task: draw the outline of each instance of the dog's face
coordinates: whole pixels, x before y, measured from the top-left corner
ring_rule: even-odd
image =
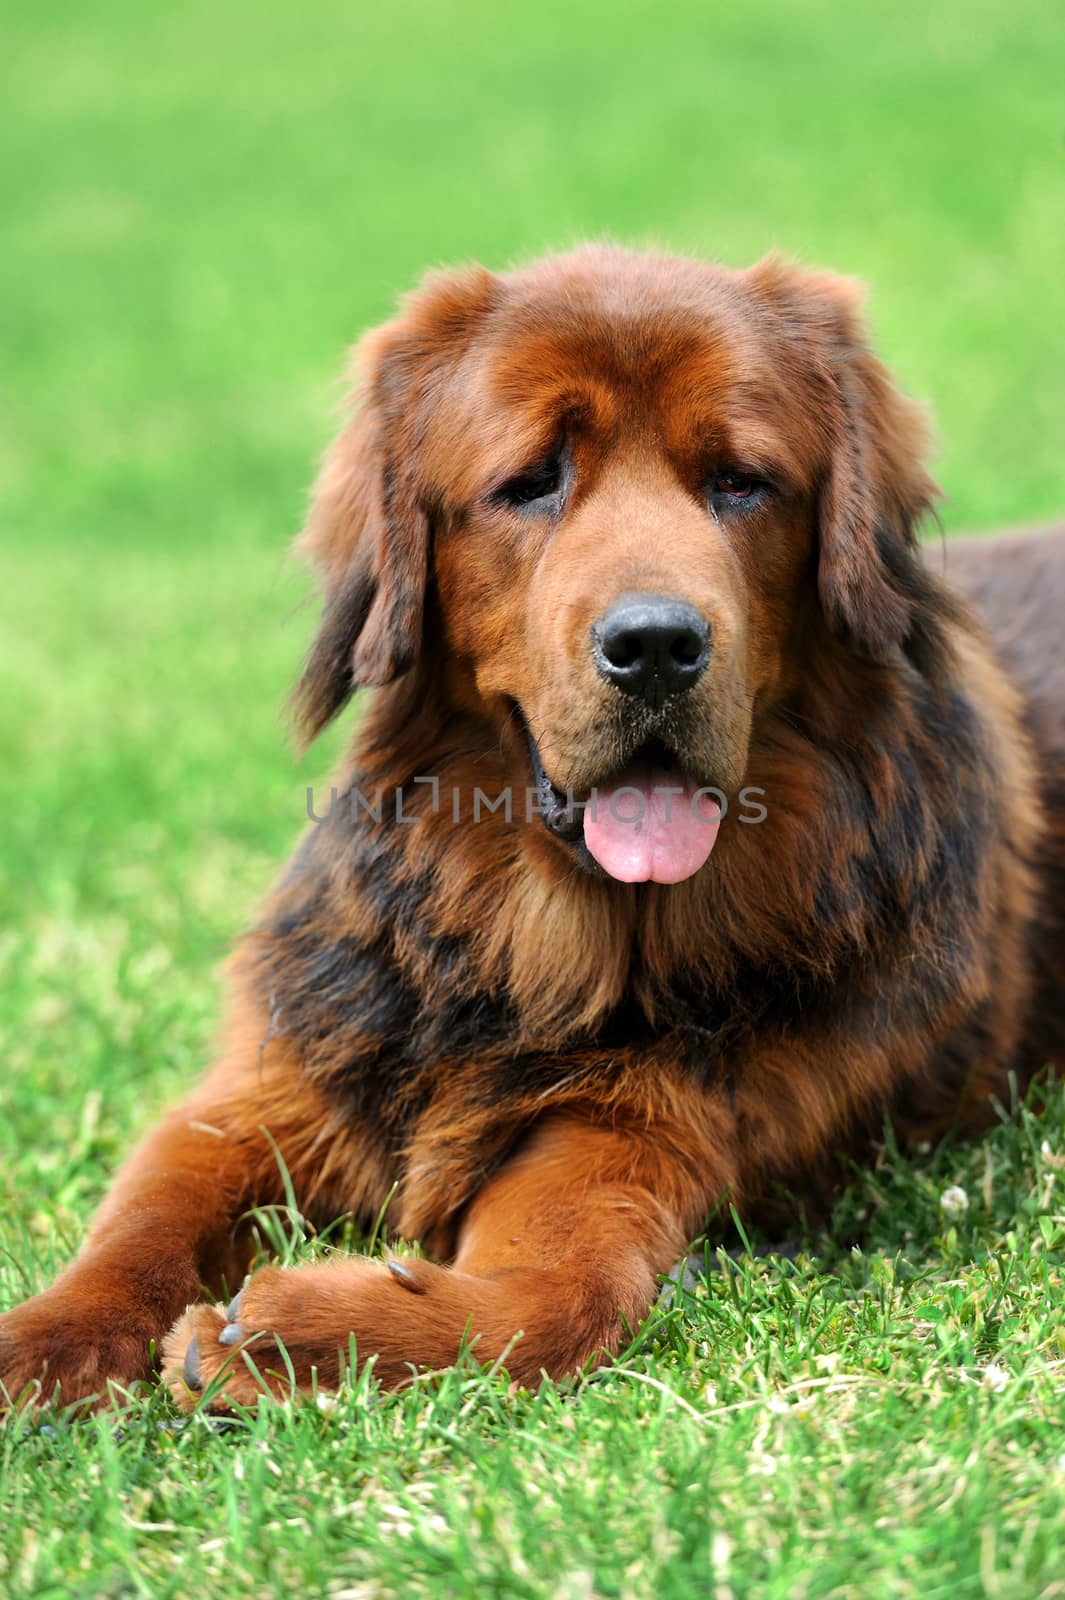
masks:
[[[612,250],[585,250],[500,279],[481,272],[430,281],[398,320],[368,339],[366,402],[329,457],[305,540],[324,569],[330,597],[322,632],[303,681],[304,706],[313,731],[360,682],[386,682],[410,665],[431,635],[452,695],[501,733],[518,722],[526,731],[548,823],[562,839],[582,843],[605,872],[629,880],[676,881],[699,869],[712,847],[717,806],[702,787],[730,795],[742,784],[756,718],[790,691],[810,619],[836,629],[859,654],[881,659],[905,642],[907,614],[895,566],[933,489],[921,468],[922,422],[862,343],[851,284],[766,263],[746,273]],[[625,822],[642,809],[652,824],[635,830]]]

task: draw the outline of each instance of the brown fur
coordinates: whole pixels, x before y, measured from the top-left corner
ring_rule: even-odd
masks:
[[[164,1375],[182,1405],[216,1378],[215,1406],[287,1384],[282,1342],[299,1386],[335,1382],[351,1340],[387,1384],[454,1359],[464,1339],[527,1383],[603,1356],[648,1310],[660,1275],[724,1198],[755,1215],[784,1191],[816,1201],[831,1190],[839,1161],[893,1115],[903,1137],[980,1126],[991,1098],[1065,1051],[1065,700],[1059,646],[1065,551],[1062,538],[950,553],[951,572],[984,610],[996,644],[917,550],[916,525],[933,500],[922,411],[899,394],[865,341],[853,284],[769,261],[741,274],[686,261],[591,248],[500,278],[479,270],[433,278],[359,352],[358,404],[325,463],[303,544],[324,580],[324,617],[296,695],[299,720],[312,737],[363,683],[376,686],[337,784],[343,802],[310,831],[232,962],[229,1044],[195,1097],[147,1139],[120,1176],[79,1257],[50,1289],[0,1319],[0,1378],[14,1397],[36,1380],[74,1400],[148,1373],[150,1341],[165,1342]],[[581,794],[617,773],[650,736],[666,739],[693,780],[722,789],[732,808],[708,863],[680,885],[625,885],[587,871],[578,851],[522,809],[532,774],[526,727],[555,786]],[[637,589],[683,595],[710,623],[714,648],[704,680],[662,722],[597,677],[587,639],[608,601]],[[283,1197],[271,1139],[279,1146],[305,1212],[370,1221],[398,1183],[390,1224],[440,1261],[352,1261],[254,1273],[229,1315],[199,1298],[239,1281],[247,1265],[246,1209]],[[711,487],[737,468],[766,481],[765,497],[740,510]],[[764,791],[765,821],[747,827],[736,813],[746,791]],[[510,786],[515,809],[471,816],[476,790],[493,801]],[[553,459],[564,486],[545,499],[536,476]],[[382,791],[378,817],[347,803]]]

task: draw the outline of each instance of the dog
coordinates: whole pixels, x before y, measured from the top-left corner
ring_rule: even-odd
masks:
[[[390,1388],[454,1362],[465,1346],[528,1386],[608,1358],[654,1303],[661,1276],[722,1206],[754,1218],[825,1199],[848,1159],[893,1122],[902,1140],[975,1130],[1037,1070],[1065,1057],[1065,537],[919,547],[915,530],[935,501],[924,410],[901,395],[867,341],[855,282],[769,259],[745,271],[594,246],[500,276],[478,268],[432,276],[357,350],[354,405],[322,468],[301,545],[321,576],[324,612],[294,698],[301,736],[310,741],[363,686],[370,689],[336,787],[229,963],[226,1042],[202,1085],[147,1138],[119,1175],[77,1258],[47,1290],[0,1318],[0,1379],[12,1403],[35,1392],[81,1402],[150,1375],[154,1346],[177,1405],[226,1407],[337,1382],[352,1354]],[[254,1270],[249,1209],[285,1200],[279,1155],[306,1216],[370,1224],[392,1196],[389,1227],[425,1252]]]

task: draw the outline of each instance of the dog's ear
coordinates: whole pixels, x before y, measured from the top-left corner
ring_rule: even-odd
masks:
[[[414,664],[420,648],[429,564],[431,487],[421,476],[419,455],[443,369],[465,347],[477,317],[490,305],[498,280],[479,268],[432,276],[406,302],[399,317],[366,335],[353,353],[350,419],[329,449],[312,495],[309,518],[296,546],[317,567],[323,586],[323,616],[293,696],[295,722],[304,741],[312,740],[344,706],[357,687],[389,684]]]
[[[889,372],[870,348],[861,313],[865,290],[853,280],[821,276],[812,285],[834,310],[835,341],[829,360],[838,399],[830,468],[821,493],[819,512],[819,586],[823,609],[834,628],[873,660],[885,660],[908,639],[911,627],[913,591],[922,571],[917,554],[917,527],[940,493],[923,465],[930,448],[930,427],[925,407],[899,393]]]
[[[886,661],[910,637],[913,595],[924,588],[923,569],[917,550],[917,526],[940,493],[923,465],[931,442],[926,408],[902,395],[869,344],[862,314],[865,290],[856,280],[818,272],[798,271],[771,260],[754,269],[779,304],[784,301],[790,330],[801,338],[806,357],[814,362],[822,402],[818,405],[828,464],[820,489],[818,511],[818,585],[822,607],[832,629],[871,660]]]

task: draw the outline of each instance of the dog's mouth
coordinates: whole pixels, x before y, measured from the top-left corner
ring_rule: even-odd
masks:
[[[573,848],[580,865],[621,882],[674,884],[693,876],[705,863],[715,846],[722,811],[714,792],[700,786],[671,750],[658,740],[648,740],[618,769],[582,796],[558,789],[545,770],[535,739],[526,728],[540,817],[550,833]]]

